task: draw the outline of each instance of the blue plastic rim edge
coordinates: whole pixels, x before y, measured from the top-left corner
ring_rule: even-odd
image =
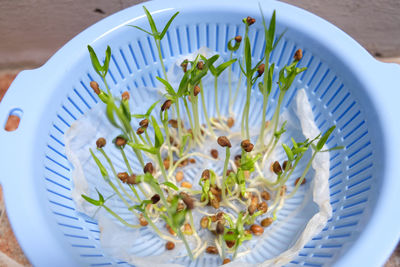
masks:
[[[38,105],[34,103],[51,103],[50,97],[58,83],[58,79],[77,59],[87,56],[86,44],[91,44],[113,30],[143,17],[142,4],[119,12],[93,25],[69,42],[61,49],[40,69],[21,73],[8,91],[0,106],[0,126],[12,108],[21,108],[25,114],[17,131],[10,133],[4,131],[2,126],[0,130],[0,144],[3,151],[7,151],[7,161],[2,161],[3,172],[0,177],[4,192],[9,217],[17,238],[28,257],[34,265],[47,266],[55,259],[62,265],[69,266],[77,262],[62,253],[64,244],[59,243],[62,236],[52,235],[56,232],[46,228],[55,229],[54,223],[46,219],[49,211],[41,207],[41,198],[40,191],[31,190],[38,186],[32,174],[35,168],[35,148],[40,147],[44,142],[35,139],[40,133],[40,126],[46,123],[41,120],[48,107]],[[265,10],[272,8],[279,9],[281,20],[294,27],[306,27],[307,34],[317,36],[319,42],[336,56],[336,60],[345,65],[350,71],[351,75],[361,83],[374,106],[379,107],[377,126],[383,128],[385,154],[384,171],[379,197],[370,221],[357,241],[342,258],[337,261],[336,266],[377,266],[383,264],[400,237],[400,212],[392,207],[400,201],[400,169],[397,149],[400,145],[400,129],[397,116],[399,109],[398,100],[400,96],[400,89],[396,80],[400,75],[400,67],[376,62],[361,46],[343,32],[327,22],[307,12],[280,2],[268,1],[260,3]],[[162,1],[161,0],[144,3],[150,11],[169,12],[175,10],[193,10],[207,8],[230,10],[254,13],[258,13],[258,1],[251,0],[252,4],[229,0],[192,2],[180,0]],[[38,244],[38,240],[46,240],[46,246],[59,247],[59,253],[42,258],[43,252]],[[15,161],[21,162],[24,168],[12,168],[15,164],[8,164]],[[30,214],[30,210],[42,210],[41,214]],[[17,218],[28,218],[30,226],[26,226],[27,222]],[[40,90],[31,90],[40,86]],[[374,255],[368,258],[364,255]],[[15,149],[17,144],[20,149]],[[36,208],[26,209],[33,206]]]

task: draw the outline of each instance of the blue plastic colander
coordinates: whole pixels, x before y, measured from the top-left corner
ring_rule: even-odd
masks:
[[[99,230],[96,222],[77,213],[71,198],[71,167],[65,155],[64,134],[73,122],[97,104],[98,100],[88,85],[96,76],[91,66],[86,46],[90,43],[100,54],[109,44],[114,50],[107,79],[116,94],[128,90],[138,97],[135,104],[149,106],[150,100],[138,88],[155,86],[155,77],[161,73],[155,45],[150,37],[125,25],[132,24],[147,28],[148,24],[140,5],[126,9],[97,23],[80,34],[64,46],[41,68],[20,73],[5,96],[0,106],[1,183],[4,191],[7,212],[18,241],[32,264],[36,266],[86,266],[129,265],[105,254],[99,243]],[[322,132],[335,123],[337,127],[328,144],[344,145],[345,150],[330,153],[330,192],[333,215],[321,233],[314,237],[288,265],[321,266],[381,266],[400,238],[400,158],[397,154],[400,148],[399,87],[400,66],[377,62],[359,44],[333,25],[301,9],[276,1],[263,1],[261,4],[267,19],[276,8],[278,33],[288,30],[271,57],[280,67],[288,62],[296,49],[302,48],[305,53],[300,65],[309,67],[294,83],[287,106],[298,89],[305,88],[312,106],[316,123]],[[162,0],[145,3],[157,22],[162,25],[177,10],[181,12],[172,25],[162,44],[162,51],[167,67],[179,57],[206,46],[227,58],[226,42],[237,34],[243,35],[244,29],[241,19],[249,15],[261,21],[257,1],[207,0],[198,1]],[[261,58],[264,41],[261,23],[251,26],[250,37],[254,46],[252,51],[255,59]],[[292,237],[282,234],[264,246],[250,261],[259,262],[266,260],[269,251],[283,239]],[[21,117],[19,128],[13,132],[6,132],[3,127],[10,113]],[[199,261],[197,266],[206,266],[207,262]],[[290,224],[286,230],[290,233]]]

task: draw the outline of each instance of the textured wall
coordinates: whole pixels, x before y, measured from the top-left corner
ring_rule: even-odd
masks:
[[[0,0],[0,69],[21,66],[36,66],[42,64],[58,49],[69,40],[84,29],[102,18],[124,8],[143,1],[142,0],[30,0]],[[400,0],[334,0],[283,0],[304,8],[328,20],[341,28],[357,40],[373,54],[387,57],[400,56]]]

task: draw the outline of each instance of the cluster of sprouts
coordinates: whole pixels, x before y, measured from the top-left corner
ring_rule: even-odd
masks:
[[[133,216],[137,218],[138,224],[130,224],[107,205],[107,201],[99,191],[97,199],[82,195],[84,199],[94,205],[104,209],[124,226],[133,228],[150,227],[165,241],[167,250],[174,250],[176,242],[183,242],[191,260],[195,259],[205,252],[220,255],[224,264],[236,258],[241,245],[248,240],[263,235],[264,228],[269,226],[277,219],[277,214],[287,199],[291,198],[306,181],[306,176],[317,153],[329,151],[322,148],[335,127],[311,140],[295,141],[292,137],[291,144],[282,143],[282,147],[278,146],[278,142],[285,131],[285,122],[279,122],[282,103],[297,75],[307,69],[297,67],[302,57],[302,50],[296,50],[291,63],[282,67],[277,75],[279,94],[272,118],[267,120],[266,113],[273,84],[273,78],[276,67],[269,57],[283,35],[275,39],[275,11],[267,25],[263,15],[262,22],[264,28],[265,46],[263,58],[257,62],[252,59],[251,44],[249,37],[249,28],[255,23],[255,19],[250,17],[244,18],[245,36],[235,36],[227,44],[230,55],[229,60],[219,65],[215,65],[219,55],[208,58],[199,54],[192,61],[184,60],[181,64],[183,76],[175,89],[168,80],[161,53],[161,41],[178,12],[173,15],[160,33],[157,28],[150,13],[144,8],[151,31],[134,26],[152,36],[156,44],[164,76],[157,78],[166,91],[161,102],[157,101],[149,107],[145,114],[132,114],[129,103],[131,96],[127,91],[120,96],[113,96],[105,78],[107,74],[111,55],[110,46],[106,51],[104,64],[100,63],[93,49],[88,46],[93,67],[102,79],[104,90],[95,80],[89,84],[106,106],[106,114],[110,123],[121,131],[112,141],[100,137],[96,142],[96,146],[101,155],[101,159],[89,150],[99,169],[102,177],[114,192],[111,197],[118,197]],[[193,190],[194,185],[185,179],[183,170],[189,165],[195,165],[200,158],[212,162],[224,161],[223,169],[203,169],[199,177],[193,177],[201,190]],[[250,135],[249,116],[253,87],[262,93],[263,103],[259,118],[260,124],[258,135]],[[228,72],[229,117],[223,117],[220,111],[218,96],[218,79],[224,71]],[[313,152],[300,177],[296,179],[293,190],[288,192],[286,184],[306,153],[310,148]],[[109,142],[119,150],[126,169],[118,171],[104,149]],[[246,101],[241,117],[233,112],[243,76],[246,82]],[[216,117],[210,117],[205,101],[205,90],[214,90]],[[142,173],[134,173],[126,154],[126,149],[132,149],[143,169]],[[241,70],[238,84],[233,93],[232,66],[236,61]],[[212,149],[206,153],[198,148],[203,147],[205,142],[214,144],[226,152],[224,156],[218,155],[218,150]],[[280,163],[271,158],[275,149],[283,149],[287,159]],[[209,73],[214,79],[214,88],[204,88],[202,80]],[[269,167],[277,178],[273,181],[267,179],[264,170],[267,162],[274,162]],[[196,212],[203,214],[197,230],[193,214]],[[211,241],[200,238],[206,230],[215,237]],[[234,122],[241,122],[240,132],[232,132]],[[197,244],[191,247],[187,240],[188,236],[193,236]],[[158,228],[160,220],[165,224],[168,234]],[[234,143],[241,152],[236,155],[231,155]],[[243,54],[235,53],[243,45]],[[203,114],[205,119],[204,125],[200,118]]]

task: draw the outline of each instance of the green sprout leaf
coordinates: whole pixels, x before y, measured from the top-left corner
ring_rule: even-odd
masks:
[[[179,13],[180,12],[176,12],[170,19],[165,26],[159,37],[161,41],[161,38],[162,40],[165,35],[172,22]]]
[[[91,148],[90,150],[89,148],[91,155],[92,156],[100,171],[102,176],[104,177],[102,178],[108,179],[108,173],[105,167],[104,166],[101,162],[93,152]]]
[[[153,34],[138,26],[134,25],[129,25],[127,26],[133,27],[142,31],[152,36],[153,36]]]
[[[167,92],[168,92],[168,94],[175,98],[177,95],[173,88],[168,81],[165,80],[159,77],[156,77],[156,79],[160,81],[160,82],[164,84],[165,87]]]
[[[171,188],[176,191],[179,191],[179,188],[177,186],[170,182],[166,182],[162,183],[162,184],[167,186]]]
[[[233,52],[238,50],[240,46],[241,42],[237,42],[236,43],[235,38],[233,38],[227,42],[229,43],[227,44],[228,50]],[[232,45],[232,42],[234,42],[234,45]]]
[[[103,206],[104,202],[105,202],[104,198],[97,189],[96,190],[98,194],[99,200],[95,200],[85,195],[81,194],[82,198],[86,200],[88,202],[96,206]]]
[[[152,116],[152,123],[154,130],[155,136],[154,141],[155,139],[155,148],[159,149],[162,145],[164,142],[164,138],[160,129],[154,116]]]
[[[143,8],[146,15],[152,31],[153,35],[156,39],[159,39],[159,35],[154,21],[150,13],[144,5]]]
[[[137,143],[128,143],[128,145],[135,149],[137,149],[153,154],[157,154],[158,150],[157,148],[153,147],[152,147],[148,145]]]
[[[108,71],[110,59],[111,57],[111,49],[108,45],[106,51],[106,55],[105,60],[103,65],[101,65],[97,56],[93,48],[89,45],[88,44],[88,49],[93,67],[100,77],[106,78],[105,77]]]
[[[327,140],[336,127],[335,125],[333,126],[326,131],[325,134],[321,137],[316,146],[317,151],[320,151],[323,147],[327,141]]]
[[[293,161],[294,159],[294,155],[292,151],[287,145],[283,143],[282,146],[287,156],[289,161]]]

